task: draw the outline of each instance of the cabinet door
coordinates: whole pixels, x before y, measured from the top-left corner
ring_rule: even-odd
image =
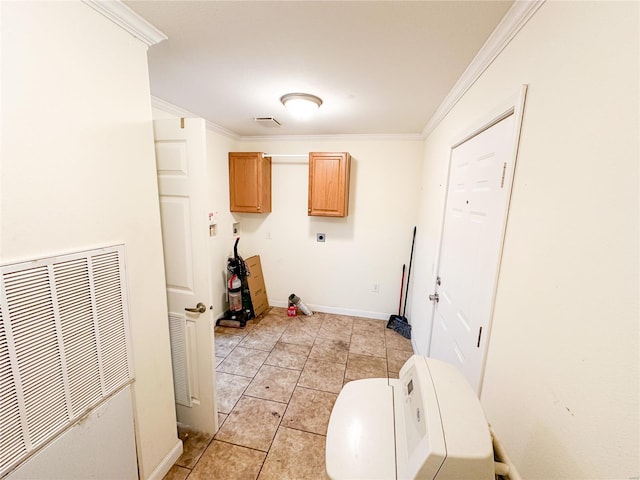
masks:
[[[230,211],[238,212],[266,213],[271,211],[271,159],[263,156],[261,152],[229,152],[229,159]]]
[[[322,152],[312,152],[309,158],[309,182],[308,215],[315,216],[343,217],[348,214],[349,182],[350,162],[351,158],[349,153],[343,152],[334,153]]]

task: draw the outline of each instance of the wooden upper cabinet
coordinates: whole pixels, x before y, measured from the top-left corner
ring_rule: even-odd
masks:
[[[264,213],[271,213],[271,158],[263,156],[262,152],[229,152],[229,159],[230,211],[235,212]]]
[[[350,172],[350,154],[346,152],[311,152],[309,156],[309,179],[308,216],[345,217],[348,213]]]

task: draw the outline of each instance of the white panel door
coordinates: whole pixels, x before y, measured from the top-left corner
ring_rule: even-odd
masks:
[[[438,269],[437,301],[435,305],[434,323],[429,356],[454,364],[463,372],[476,392],[480,392],[500,261],[515,157],[513,153],[515,114],[510,115],[452,150],[444,223]]]
[[[215,403],[215,367],[213,328],[213,314],[211,308],[212,285],[209,268],[208,253],[208,227],[206,186],[206,133],[204,119],[168,119],[154,121],[155,142],[169,314],[171,331],[174,383],[176,387],[176,408],[178,422],[199,431],[214,434],[217,428],[217,407]]]

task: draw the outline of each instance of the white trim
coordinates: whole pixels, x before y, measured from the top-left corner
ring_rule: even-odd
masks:
[[[242,141],[254,142],[252,141],[315,141],[319,140],[324,141],[374,141],[378,140],[383,141],[420,141],[424,140],[423,134],[411,133],[405,134],[346,134],[324,135],[295,135],[263,136],[241,136],[238,138]]]
[[[140,40],[148,46],[155,45],[168,38],[165,34],[158,29],[119,0],[81,0],[88,6],[92,8]]]
[[[348,309],[344,308],[310,304],[306,304],[313,312],[318,312],[359,317],[373,319],[384,320],[388,320],[391,314],[387,313],[359,310]],[[279,301],[269,300],[269,305],[271,306],[287,308],[288,304],[288,301]]]
[[[151,95],[151,105],[153,107],[180,118],[203,118],[198,115],[185,109],[160,98]],[[205,119],[207,129],[236,140],[242,139],[235,133]]]
[[[546,0],[516,0],[445,98],[420,133],[388,134],[351,134],[329,135],[282,135],[242,136],[207,120],[206,124],[208,129],[237,140],[250,142],[271,141],[363,141],[417,141],[426,139],[497,57],[543,4]],[[200,117],[195,114],[159,98],[152,96],[152,106],[179,117]],[[82,0],[89,5],[111,3],[122,3],[117,1],[102,2],[98,0]]]
[[[426,353],[423,354],[417,343],[415,335],[411,335],[411,342],[412,348],[414,353],[419,355],[428,356]]]
[[[421,134],[359,134],[313,135],[244,136],[239,135],[210,121],[205,120],[207,129],[239,141],[255,142],[268,141],[373,141],[377,140],[384,141],[420,141],[424,140]],[[201,118],[200,116],[181,107],[160,98],[151,95],[151,106],[165,112],[178,117],[191,118]]]
[[[495,431],[491,425],[489,425],[490,434],[491,436],[497,463],[498,461],[507,465],[509,469],[507,476],[510,480],[522,480],[522,478],[518,472],[516,466],[507,454],[504,445],[498,437]]]
[[[172,467],[183,452],[183,442],[178,439],[176,443],[173,447],[162,460],[159,464],[147,478],[147,480],[162,480]]]
[[[464,143],[473,137],[490,128],[500,121],[514,113],[519,114],[516,118],[518,122],[516,126],[519,140],[519,130],[522,117],[528,84],[522,84],[518,89],[513,91],[495,104],[493,108],[472,121],[454,137],[455,141],[450,145],[450,151]]]
[[[152,95],[151,98],[151,106],[157,108],[167,113],[174,115],[178,117],[189,118],[198,118],[198,116],[186,110],[160,98],[156,97]]]
[[[491,64],[546,0],[516,0],[513,5],[493,32],[438,108],[422,131],[422,138],[426,138],[439,124],[453,108],[462,97]]]
[[[492,328],[497,291],[500,278],[502,257],[504,248],[504,242],[508,225],[510,205],[517,165],[518,153],[526,96],[528,88],[528,84],[522,84],[518,90],[501,101],[493,108],[475,121],[458,135],[450,145],[444,203],[441,216],[440,235],[435,262],[436,268],[435,278],[439,277],[444,230],[446,218],[447,202],[451,170],[451,162],[454,149],[471,138],[490,128],[499,121],[513,114],[515,121],[511,144],[513,163],[505,178],[506,193],[505,204],[506,209],[500,243],[497,270],[491,301],[491,309],[486,329],[480,369],[478,391],[478,398],[481,395]],[[431,355],[431,345],[433,341],[433,330],[435,322],[435,310],[436,306],[434,302],[431,310],[429,343],[427,351],[427,356]],[[434,291],[437,291],[437,285],[434,285]]]

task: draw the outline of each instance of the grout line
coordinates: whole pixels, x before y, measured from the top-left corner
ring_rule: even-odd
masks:
[[[224,443],[235,446],[255,451],[263,453],[268,454],[268,451],[266,451],[244,445],[239,444],[228,441],[227,440],[215,439],[215,441],[222,443]]]
[[[303,428],[298,428],[291,426],[285,426],[281,425],[280,427],[285,428],[292,430],[298,431],[299,432],[306,433],[326,438],[326,436],[325,434],[321,434],[302,429]]]
[[[313,340],[312,345],[287,342],[282,340],[284,335],[291,326],[303,326],[304,322],[300,321],[296,323],[290,322],[283,331],[279,333],[277,340],[270,350],[264,350],[240,345],[251,332],[260,333],[255,330],[261,323],[269,318],[288,318],[283,315],[286,311],[274,311],[272,316],[264,315],[259,318],[259,322],[252,325],[251,329],[247,330],[241,335],[231,333],[221,332],[217,335],[226,336],[241,337],[239,341],[230,349],[226,356],[223,357],[223,361],[227,359],[238,346],[244,349],[262,352],[268,352],[267,357],[262,361],[255,374],[252,376],[241,375],[237,373],[230,373],[216,370],[216,373],[223,373],[249,379],[250,381],[234,404],[229,413],[221,413],[227,417],[220,425],[218,431],[212,437],[206,446],[199,455],[197,460],[192,468],[181,466],[189,471],[187,478],[189,477],[206,451],[214,441],[220,442],[260,452],[266,454],[258,472],[258,477],[262,470],[273,445],[275,438],[281,428],[285,428],[317,436],[326,438],[326,435],[308,431],[303,429],[289,426],[284,426],[282,423],[286,415],[296,389],[301,388],[334,395],[338,395],[338,393],[302,385],[299,384],[300,377],[310,360],[321,362],[334,363],[344,367],[344,372],[342,378],[342,388],[346,381],[354,381],[346,378],[347,365],[352,352],[347,348],[347,359],[345,363],[333,362],[311,357],[311,352],[316,343],[319,338],[323,339],[347,342],[350,348],[354,334],[377,339],[381,336],[379,332],[368,332],[358,331],[354,332],[355,321],[352,318],[350,322],[344,321],[351,326],[348,340],[329,337],[320,334],[323,330],[324,323],[328,318],[335,317],[340,318],[344,316],[336,315],[331,315],[325,318],[317,317],[321,320],[320,326],[312,328],[308,327],[313,331],[307,335],[313,336]],[[273,402],[285,405],[284,411],[277,425],[267,451],[265,451],[216,438],[217,434],[222,428],[242,397],[246,397]],[[256,377],[260,370],[265,365],[299,372],[298,378],[289,398],[287,402],[246,395],[246,390]],[[303,365],[301,369],[280,366],[266,363],[269,356],[274,350],[278,343],[282,343],[286,345],[295,345],[308,348],[309,350],[307,354]],[[389,371],[389,364],[388,349],[400,351],[404,350],[388,347],[388,340],[388,334],[385,329],[384,337],[385,356],[381,357],[374,355],[364,353],[352,354],[366,356],[373,358],[384,358],[387,378],[391,378],[389,373],[398,373]],[[332,325],[327,329],[330,331],[336,328],[342,328],[338,325]],[[264,325],[265,328],[269,328],[269,325]],[[274,332],[268,332],[269,335]]]

